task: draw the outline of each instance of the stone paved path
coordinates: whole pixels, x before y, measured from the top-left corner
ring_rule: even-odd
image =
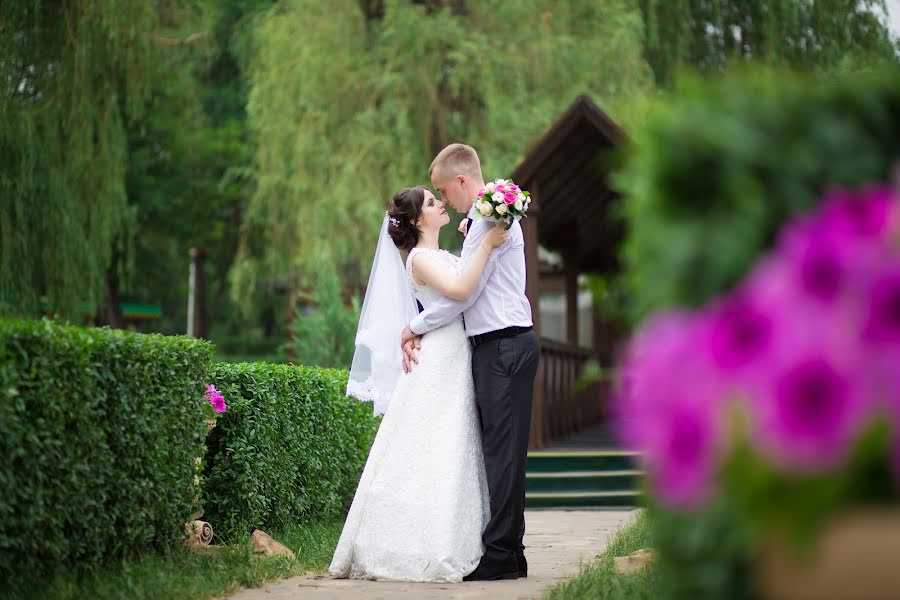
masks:
[[[560,510],[536,509],[527,511],[526,555],[529,562],[529,578],[511,581],[477,582],[454,584],[423,584],[335,579],[325,576],[306,576],[284,580],[259,589],[245,590],[228,597],[237,600],[286,600],[290,599],[367,600],[402,598],[406,599],[429,600],[489,598],[493,600],[539,599],[546,590],[562,580],[578,574],[581,563],[590,561],[604,549],[610,536],[637,515],[637,511],[628,509],[622,510]]]

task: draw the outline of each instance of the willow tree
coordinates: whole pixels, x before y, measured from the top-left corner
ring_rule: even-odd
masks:
[[[646,40],[647,56],[659,84],[668,85],[672,82],[679,67],[688,66],[703,71],[722,71],[730,62],[751,60],[776,65],[789,65],[807,70],[832,68],[847,63],[863,63],[875,58],[892,58],[896,49],[883,20],[887,13],[884,0],[689,0],[638,0],[646,22]]]
[[[111,278],[127,266],[135,212],[126,200],[127,126],[142,113],[156,56],[155,47],[168,41],[160,32],[166,18],[179,16],[178,2],[151,3],[135,0],[112,2],[105,0],[15,0],[4,2],[0,17],[0,237],[0,306],[7,312],[32,313],[43,297],[63,315],[76,315],[82,302],[98,306]]]
[[[236,297],[248,299],[261,284],[292,288],[309,285],[322,266],[336,267],[348,289],[364,284],[381,219],[393,193],[401,187],[427,183],[427,168],[435,152],[451,141],[464,140],[479,148],[487,177],[507,175],[531,145],[580,92],[590,94],[616,118],[627,123],[636,102],[652,88],[652,73],[642,57],[642,21],[639,11],[625,0],[586,2],[578,0],[509,0],[504,2],[335,0],[326,4],[313,0],[282,1],[257,20],[248,113],[257,141],[255,173],[258,188],[247,209],[241,253],[232,275]]]

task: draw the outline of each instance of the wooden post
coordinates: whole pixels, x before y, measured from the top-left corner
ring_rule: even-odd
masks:
[[[528,212],[528,217],[523,220],[524,226],[526,270],[526,293],[532,309],[532,318],[534,330],[540,340],[540,318],[539,311],[540,289],[540,275],[538,255],[539,238],[538,229],[538,221],[541,208],[537,181],[531,181],[527,188],[531,195],[531,201]],[[544,445],[543,432],[543,412],[544,408],[543,389],[543,372],[546,362],[542,357],[534,382],[531,426],[529,437],[529,448],[539,448]]]
[[[566,291],[566,338],[568,343],[575,347],[579,347],[578,330],[578,268],[576,262],[576,249],[573,245],[564,256]]]

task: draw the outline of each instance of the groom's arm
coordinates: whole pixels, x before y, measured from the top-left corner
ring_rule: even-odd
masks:
[[[422,335],[446,324],[470,307],[480,295],[503,254],[518,243],[521,229],[514,226],[510,231],[509,239],[492,253],[474,290],[470,296],[464,300],[453,300],[443,296],[430,305],[409,323],[409,330],[416,335]],[[493,224],[492,222],[476,222],[472,227],[464,242],[461,258],[465,263],[477,249]]]

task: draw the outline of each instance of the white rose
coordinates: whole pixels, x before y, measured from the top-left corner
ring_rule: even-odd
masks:
[[[482,202],[478,209],[482,215],[486,216],[490,216],[493,210],[492,206],[487,202]]]
[[[504,194],[500,192],[494,192],[491,197],[493,201],[499,203],[503,203],[504,199]]]
[[[517,199],[514,205],[514,206],[517,211],[522,211],[524,207],[524,204],[522,199]]]
[[[496,207],[497,212],[500,216],[504,215],[508,212],[508,208],[506,204],[501,204]]]
[[[488,182],[485,186],[484,191],[485,189],[485,194],[491,194],[494,190],[494,186],[493,182]]]
[[[496,179],[494,182],[495,186],[499,186],[504,185],[509,181],[505,179]]]
[[[526,197],[522,192],[518,192],[516,198],[518,199],[516,200],[524,203],[526,199]]]

